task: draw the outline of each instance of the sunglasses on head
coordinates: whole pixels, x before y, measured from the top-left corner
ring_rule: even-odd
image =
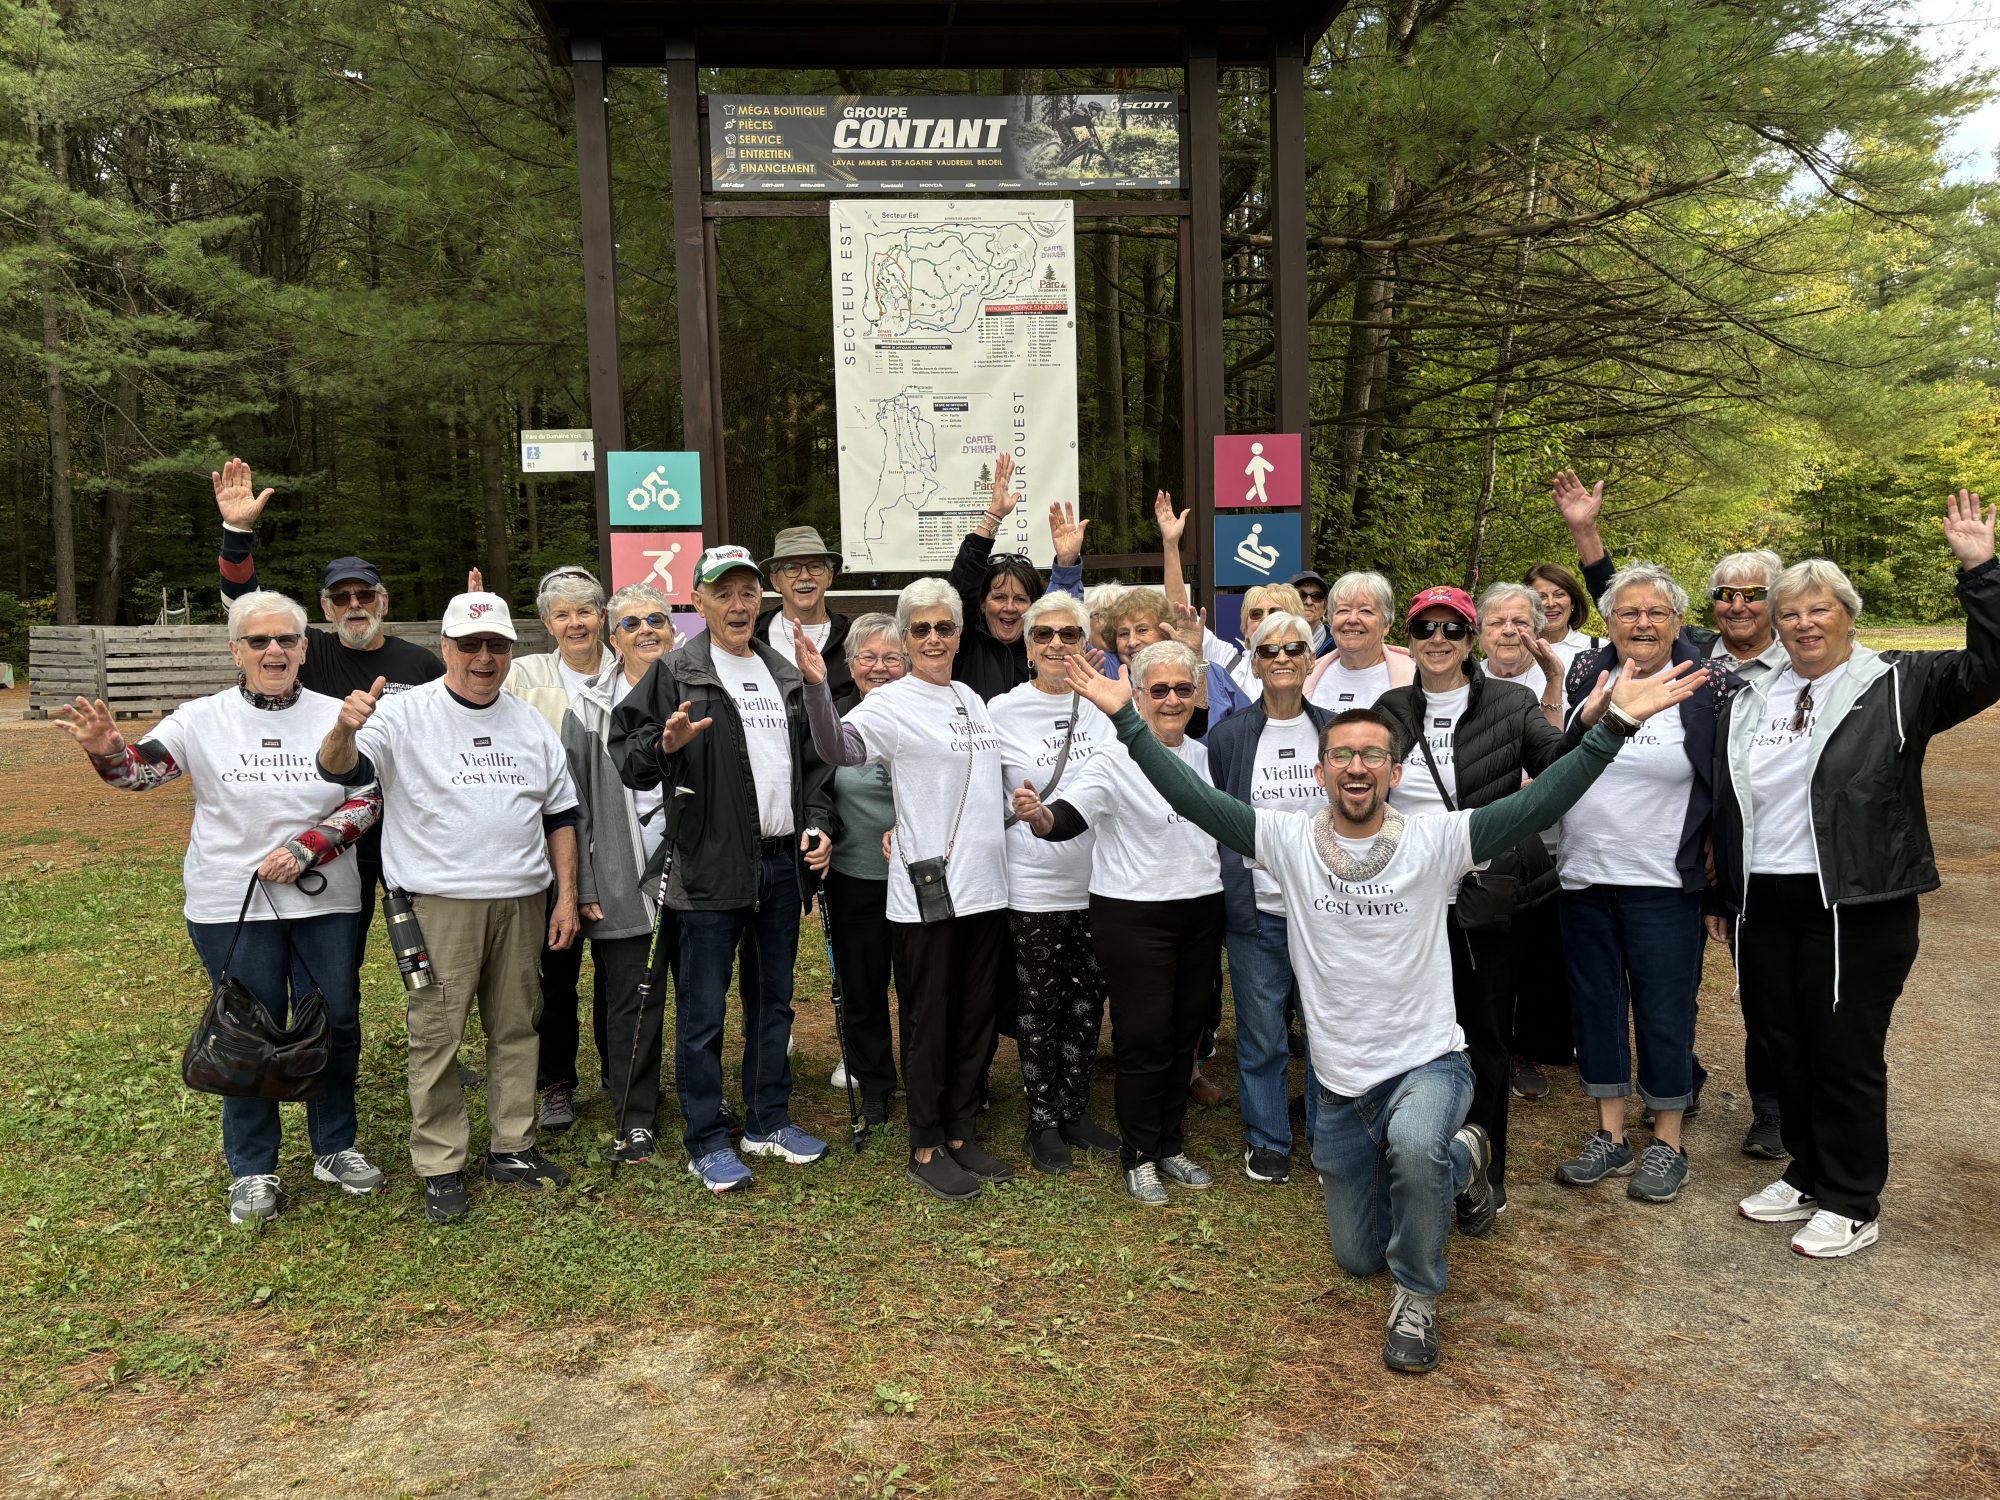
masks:
[[[912,639],[923,640],[935,635],[940,640],[950,639],[956,635],[959,628],[957,624],[948,620],[935,622],[925,621],[914,622],[909,625],[907,632]]]
[[[1752,604],[1765,601],[1768,596],[1768,586],[1751,586],[1725,585],[1712,588],[1709,596],[1713,602],[1733,602],[1741,604]]]
[[[294,632],[277,634],[251,634],[238,637],[236,641],[245,645],[254,652],[262,652],[274,643],[287,652],[296,649],[304,642],[304,635]]]
[[[656,611],[642,617],[631,615],[622,617],[617,623],[617,630],[624,632],[634,631],[642,625],[657,630],[663,628],[668,622],[669,617],[664,613]]]
[[[1265,660],[1274,660],[1280,657],[1291,658],[1303,655],[1308,649],[1305,643],[1295,640],[1275,643],[1267,642],[1256,647],[1257,656]]]
[[[328,591],[327,598],[337,606],[357,605],[364,607],[372,605],[378,597],[378,590],[371,587],[354,588]]]
[[[1409,622],[1408,633],[1412,641],[1427,640],[1440,633],[1449,641],[1462,641],[1470,636],[1473,627],[1461,620],[1420,620]]]
[[[1148,685],[1146,691],[1155,702],[1162,702],[1170,696],[1186,701],[1192,701],[1197,690],[1192,682],[1179,682],[1177,683],[1153,683]]]
[[[1059,640],[1066,645],[1075,645],[1082,641],[1084,633],[1081,628],[1073,626],[1056,627],[1044,625],[1038,625],[1030,631],[1030,640],[1036,644],[1047,644],[1054,640]]]

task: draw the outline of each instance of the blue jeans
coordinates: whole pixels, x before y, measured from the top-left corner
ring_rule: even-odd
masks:
[[[1346,1098],[1321,1090],[1312,1159],[1320,1175],[1331,1246],[1336,1262],[1353,1276],[1368,1276],[1387,1266],[1398,1285],[1422,1295],[1439,1296],[1448,1282],[1444,1247],[1453,1222],[1455,1197],[1472,1180],[1471,1154],[1453,1138],[1466,1119],[1473,1092],[1472,1068],[1464,1052],[1452,1052],[1380,1083],[1359,1097]]]
[[[745,1016],[741,1073],[747,1133],[763,1138],[790,1124],[791,1075],[786,1050],[793,1022],[792,995],[801,913],[794,854],[763,856],[757,906],[723,911],[678,912],[679,964],[675,1026],[676,1089],[684,1118],[683,1142],[693,1160],[730,1145],[722,1110],[722,1038],[731,974],[740,941],[748,934],[739,989]]]
[[[245,921],[228,969],[265,1007],[279,1025],[288,1024],[294,996],[310,992],[316,979],[323,996],[331,1025],[332,1044],[322,1096],[305,1103],[309,1136],[315,1156],[327,1156],[353,1147],[356,1135],[355,1087],[360,1041],[353,913],[334,913],[309,919]],[[275,1101],[225,1096],[222,1102],[223,1147],[233,1177],[276,1173],[281,1142],[280,1106]],[[212,983],[219,979],[235,923],[187,923],[191,939]]]
[[[1256,931],[1229,930],[1225,937],[1235,1012],[1240,1106],[1248,1146],[1288,1155],[1293,1144],[1289,1118],[1289,1054],[1287,1009],[1297,990],[1289,953],[1287,919],[1259,911]],[[1320,1094],[1308,1059],[1306,1080],[1307,1138],[1311,1140]]]
[[[1647,1105],[1657,1111],[1684,1109],[1695,1097],[1694,1028],[1704,940],[1699,894],[1661,887],[1592,886],[1560,893],[1563,940],[1568,965],[1579,1078],[1586,1096],[1603,1099],[1623,1098],[1632,1090],[1633,1058],[1627,1027],[1636,1038],[1639,1090]]]

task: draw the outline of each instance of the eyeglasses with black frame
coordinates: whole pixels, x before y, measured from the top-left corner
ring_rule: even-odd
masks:
[[[1386,747],[1371,745],[1366,747],[1334,746],[1327,751],[1326,760],[1337,767],[1347,767],[1358,757],[1364,766],[1371,769],[1378,769],[1392,760],[1391,753]]]
[[[1441,633],[1446,640],[1455,642],[1467,639],[1472,633],[1472,626],[1462,620],[1420,620],[1409,622],[1408,633],[1412,641],[1427,640]]]
[[[326,598],[337,607],[359,606],[364,608],[372,606],[379,596],[379,591],[371,586],[357,588],[330,590],[326,592]]]
[[[1255,647],[1258,656],[1266,661],[1275,660],[1280,657],[1291,658],[1303,655],[1308,649],[1306,643],[1294,640],[1282,642],[1266,642]]]
[[[485,652],[497,657],[512,655],[515,643],[503,637],[483,637],[447,638],[458,651],[470,657],[475,657]]]
[[[288,632],[277,634],[250,634],[237,637],[237,641],[255,652],[262,652],[275,642],[284,651],[298,650],[306,638],[301,633]]]

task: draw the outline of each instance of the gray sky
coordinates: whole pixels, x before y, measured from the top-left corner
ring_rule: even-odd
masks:
[[[1905,0],[1908,13],[1923,30],[1923,45],[1951,71],[2000,65],[2000,0]],[[1959,163],[1950,176],[1956,181],[2000,178],[1995,152],[2000,149],[2000,97],[1962,121],[1946,138],[1945,152]]]

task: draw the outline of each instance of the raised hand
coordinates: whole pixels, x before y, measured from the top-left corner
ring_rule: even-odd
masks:
[[[379,675],[370,689],[351,692],[344,701],[338,717],[338,724],[351,734],[359,730],[371,717],[386,689],[386,679]]]
[[[115,726],[112,714],[102,700],[93,701],[77,696],[72,707],[57,707],[53,715],[59,727],[75,741],[87,754],[104,760],[119,754],[126,748],[126,742]]]
[[[1205,609],[1199,610],[1183,602],[1175,602],[1170,606],[1172,614],[1169,630],[1173,637],[1200,655],[1206,630],[1205,619]]]
[[[1057,502],[1050,505],[1050,527],[1054,543],[1055,557],[1058,564],[1068,566],[1076,564],[1081,558],[1085,531],[1090,521],[1077,519],[1074,506],[1066,502]]]
[[[994,516],[1003,518],[1011,513],[1019,502],[1020,496],[1013,490],[1012,481],[1016,466],[1011,454],[1003,451],[995,458],[994,475],[988,509]]]
[[[1185,532],[1190,511],[1176,514],[1170,493],[1160,489],[1156,494],[1154,504],[1154,515],[1160,530],[1164,547],[1173,548],[1178,546]]]
[[[1109,715],[1114,715],[1132,699],[1129,674],[1118,679],[1107,678],[1079,654],[1071,654],[1065,660],[1067,682],[1071,689]]]
[[[1689,698],[1708,678],[1700,663],[1681,661],[1650,677],[1638,677],[1629,658],[1623,664],[1617,679],[1611,684],[1611,701],[1629,715],[1642,721]]]
[[[1962,489],[1948,500],[1947,511],[1942,520],[1945,539],[1963,568],[1971,569],[1995,557],[1996,506],[1983,506],[1980,493]]]
[[[822,653],[811,640],[800,621],[792,621],[792,628],[795,660],[806,683],[811,686],[823,683],[827,680],[827,669]]]
[[[1600,480],[1587,490],[1574,471],[1564,470],[1555,475],[1552,488],[1552,498],[1566,522],[1572,528],[1596,528],[1603,505],[1604,480]]]
[[[705,717],[698,721],[690,721],[691,701],[684,701],[664,725],[660,744],[663,750],[672,754],[683,748],[702,732],[711,726],[713,718]]]
[[[1536,635],[1529,640],[1528,649],[1548,682],[1560,684],[1565,670],[1561,659],[1557,657],[1550,642]]]
[[[1610,702],[1610,691],[1613,675],[1610,671],[1600,671],[1597,680],[1578,711],[1578,719],[1586,728],[1593,727],[1602,717]]]
[[[475,593],[484,591],[482,571],[477,567],[469,568],[466,584],[466,592]]]
[[[231,457],[220,472],[212,471],[214,493],[222,521],[228,526],[245,531],[253,530],[274,490],[267,487],[259,493],[254,491],[251,466],[239,458]]]
[[[1030,781],[1025,783],[1012,794],[1013,810],[1016,818],[1031,829],[1036,835],[1045,837],[1053,827],[1053,815],[1042,803],[1036,790]]]
[[[265,856],[257,871],[258,878],[269,883],[290,884],[295,883],[304,871],[304,867],[294,854],[281,846]]]

